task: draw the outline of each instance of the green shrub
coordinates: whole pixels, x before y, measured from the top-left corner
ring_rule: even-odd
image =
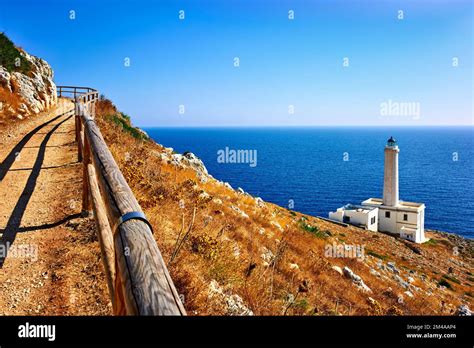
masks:
[[[301,221],[300,226],[303,230],[308,232],[313,233],[319,232],[319,230],[317,226],[313,226],[305,223],[306,222],[302,222]]]
[[[434,239],[431,239],[427,241],[422,244],[429,245],[437,245],[438,243],[438,241]]]
[[[369,255],[379,259],[384,260],[388,259],[388,257],[384,255],[381,255],[371,250],[368,250],[367,253],[367,255]]]
[[[23,57],[13,43],[4,33],[0,33],[0,65],[6,68],[7,72],[19,72],[27,75],[31,70],[31,63],[27,59]]]
[[[331,235],[329,231],[320,231],[317,225],[310,225],[305,222],[305,220],[300,220],[300,224],[299,225],[301,229],[312,234],[313,235],[318,238],[325,239]]]
[[[445,279],[443,278],[437,283],[441,286],[444,286],[449,289],[453,289],[452,288],[451,284]]]
[[[146,135],[145,135],[136,128],[130,125],[130,119],[128,115],[123,115],[125,114],[117,113],[119,114],[115,114],[107,116],[107,118],[117,125],[121,127],[125,131],[131,134],[134,138],[142,140],[147,140],[147,139]]]
[[[444,277],[442,278],[446,278],[445,279],[457,284],[461,284],[461,282],[457,279],[454,277],[450,276],[446,274],[442,276]]]

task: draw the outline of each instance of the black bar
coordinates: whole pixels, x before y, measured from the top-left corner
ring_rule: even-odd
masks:
[[[290,346],[301,344],[358,345],[375,345],[379,346],[394,345],[411,345],[432,347],[440,345],[452,347],[459,346],[472,346],[474,322],[472,317],[294,317],[194,317],[187,317],[0,317],[0,346],[4,348],[13,345],[88,344],[128,344],[132,345],[147,344],[219,344],[223,345],[234,344],[248,344],[269,345],[282,344]],[[18,338],[19,326],[27,323],[37,325],[55,325],[55,340],[50,342],[47,338]],[[407,334],[456,334],[455,338],[444,337],[440,338],[408,338]],[[407,325],[420,326],[419,330],[407,329]]]

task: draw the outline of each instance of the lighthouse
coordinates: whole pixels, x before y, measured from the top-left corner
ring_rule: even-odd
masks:
[[[384,147],[384,173],[383,198],[370,198],[362,202],[361,205],[347,204],[333,212],[328,213],[330,219],[358,226],[369,230],[382,232],[394,235],[411,241],[417,243],[422,243],[426,241],[424,231],[425,203],[408,202],[399,200],[399,188],[398,165],[399,148],[395,139],[391,136]]]
[[[383,197],[383,205],[388,206],[394,207],[399,205],[399,189],[398,166],[398,159],[399,149],[397,143],[391,136],[385,147],[384,154],[385,154],[384,161],[384,174]]]

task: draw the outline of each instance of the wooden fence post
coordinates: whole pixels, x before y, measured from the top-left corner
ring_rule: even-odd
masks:
[[[82,216],[89,216],[91,208],[91,204],[89,187],[89,183],[88,166],[90,162],[90,149],[88,140],[83,131],[81,129],[80,136],[81,140],[83,140],[82,152],[83,154],[83,179],[82,202]]]
[[[76,138],[78,149],[78,162],[82,162],[82,144],[81,133],[82,123],[81,118],[83,110],[82,109],[80,103],[76,101],[76,113],[75,120],[76,120],[75,124],[75,128]]]
[[[106,210],[104,206],[104,202],[101,196],[97,181],[96,171],[93,165],[89,163],[87,166],[88,170],[89,183],[93,209],[101,250],[101,254],[105,272],[109,293],[114,311],[115,314],[117,314],[115,295],[115,279],[116,275],[115,264],[115,255],[113,237],[110,225],[107,219]]]

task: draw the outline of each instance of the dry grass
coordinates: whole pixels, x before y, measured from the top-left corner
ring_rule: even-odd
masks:
[[[4,126],[4,124],[8,123],[11,119],[16,118],[16,114],[14,110],[17,110],[22,101],[18,95],[19,94],[12,93],[5,88],[0,86],[0,102],[3,106],[0,110],[0,127]],[[12,112],[10,108],[13,110]]]

